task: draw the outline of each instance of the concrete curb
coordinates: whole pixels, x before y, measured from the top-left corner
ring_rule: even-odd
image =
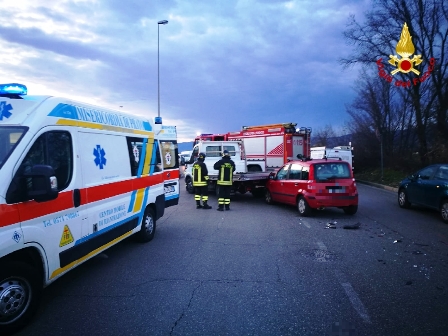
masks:
[[[356,180],[356,182],[364,184],[378,188],[387,190],[398,193],[398,188],[396,188],[379,184],[371,182],[359,180]]]

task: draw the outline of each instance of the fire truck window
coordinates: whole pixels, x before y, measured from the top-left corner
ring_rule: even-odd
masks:
[[[223,146],[223,150],[227,150],[229,152],[230,156],[235,156],[236,154],[235,147],[233,146]]]
[[[193,162],[196,161],[199,154],[199,149],[198,147],[194,147],[192,154]]]
[[[205,153],[207,157],[221,157],[221,147],[219,146],[206,146],[206,153]]]

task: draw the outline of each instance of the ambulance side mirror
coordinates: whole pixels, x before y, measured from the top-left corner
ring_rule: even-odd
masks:
[[[53,200],[58,197],[58,190],[57,179],[55,175],[54,169],[50,166],[46,165],[34,165],[29,173],[25,173],[23,177],[27,179],[27,183],[29,183],[29,187],[27,193],[28,199],[33,199],[37,202],[43,202]]]

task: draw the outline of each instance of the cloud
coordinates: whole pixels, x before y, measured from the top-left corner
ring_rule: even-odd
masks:
[[[47,90],[53,94],[73,97],[104,106],[122,109],[152,117],[158,113],[158,49],[160,60],[160,97],[161,113],[165,120],[177,125],[178,132],[185,138],[193,137],[197,130],[208,132],[222,132],[238,130],[244,125],[284,122],[294,122],[315,128],[322,125],[343,123],[347,118],[344,107],[352,98],[351,84],[357,75],[356,71],[343,71],[336,61],[349,53],[342,36],[349,13],[362,14],[371,1],[314,0],[271,1],[248,0],[211,1],[207,0],[150,2],[142,0],[118,1],[69,1],[20,0],[14,7],[10,1],[0,1],[4,15],[0,19],[0,46],[4,52],[0,64],[2,71],[0,78],[21,80],[40,90]],[[156,22],[166,18],[170,23],[159,27]]]

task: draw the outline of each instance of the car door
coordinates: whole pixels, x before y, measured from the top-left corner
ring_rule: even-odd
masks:
[[[426,200],[426,195],[431,187],[430,179],[432,178],[436,170],[437,166],[430,166],[423,169],[416,174],[409,184],[407,188],[408,197],[410,202],[417,204],[426,205],[430,203]]]
[[[275,179],[270,180],[269,186],[269,190],[271,194],[272,199],[277,202],[285,203],[285,182],[287,178],[288,172],[290,166],[291,165],[287,164],[281,168],[277,173],[274,178]]]
[[[435,171],[432,177],[427,180],[422,181],[422,185],[424,189],[424,205],[433,208],[438,209],[442,195],[445,193],[448,188],[448,165],[444,166],[439,166]]]
[[[290,204],[295,205],[298,192],[299,192],[301,181],[302,166],[296,163],[292,163],[290,166],[289,172],[286,179],[283,183],[283,192],[284,202]]]

